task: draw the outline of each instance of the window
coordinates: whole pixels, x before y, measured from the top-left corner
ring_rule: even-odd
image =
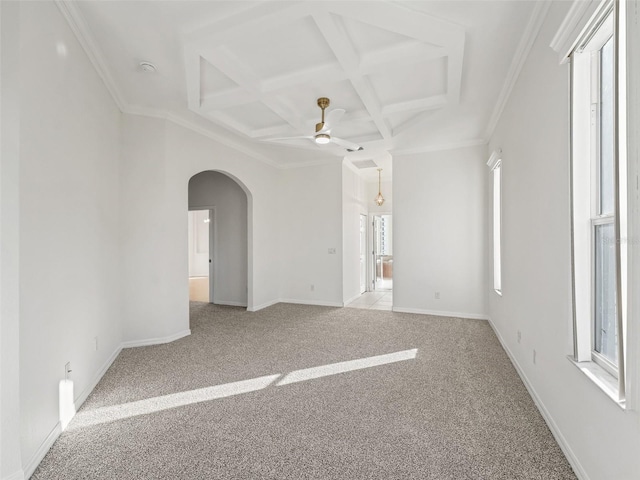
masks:
[[[487,163],[492,170],[493,180],[493,286],[496,293],[502,296],[501,260],[501,169],[501,160],[499,157],[499,151],[494,151]]]
[[[619,154],[619,145],[624,139],[617,105],[624,93],[616,69],[616,38],[613,5],[603,4],[601,11],[593,18],[591,26],[571,54],[572,198],[572,239],[574,310],[574,357],[577,362],[591,365],[592,372],[598,369],[611,378],[609,394],[621,404],[624,400],[624,319],[626,312],[622,291],[626,284],[624,261],[626,257],[626,246],[619,240],[625,237],[626,217],[625,158]]]

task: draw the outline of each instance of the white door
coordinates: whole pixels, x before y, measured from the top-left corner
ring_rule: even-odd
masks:
[[[360,293],[364,293],[367,288],[367,219],[367,215],[361,214],[360,217]]]
[[[189,211],[189,218],[188,222],[189,226],[188,238],[189,244],[189,268],[190,300],[211,302],[213,298],[213,291],[212,272],[213,268],[211,252],[214,250],[211,247],[211,242],[214,238],[211,234],[212,228],[212,211],[207,209]]]

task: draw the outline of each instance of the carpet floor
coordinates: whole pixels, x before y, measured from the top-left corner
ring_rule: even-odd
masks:
[[[36,479],[320,479],[545,480],[572,480],[576,478],[487,321],[395,313],[383,311],[278,304],[252,314],[240,308],[191,303],[191,336],[165,345],[124,349],[32,476]]]

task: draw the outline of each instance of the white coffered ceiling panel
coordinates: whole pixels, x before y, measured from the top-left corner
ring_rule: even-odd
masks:
[[[313,134],[321,113],[315,101],[321,96],[332,99],[329,109],[346,109],[346,114],[330,134],[362,145],[366,149],[351,157],[380,156],[385,152],[416,151],[447,145],[482,141],[514,78],[511,71],[526,51],[527,40],[537,33],[531,27],[544,12],[543,2],[482,0],[469,1],[395,0],[324,1],[238,0],[176,1],[144,0],[75,1],[58,0],[90,53],[95,58],[105,82],[124,111],[166,116],[236,146],[272,163],[284,165],[302,164],[346,153],[344,149],[317,145],[308,139],[274,142],[272,138]],[[137,68],[139,61],[150,61],[158,67],[155,75],[144,74]]]
[[[244,11],[235,22],[226,20],[215,27],[210,25],[193,34],[185,49],[188,85],[189,105],[193,111],[249,137],[272,141],[274,136],[311,135],[321,115],[315,99],[324,95],[332,100],[331,108],[342,108],[353,114],[352,120],[360,119],[359,128],[348,127],[331,133],[356,142],[365,139],[384,140],[389,148],[393,146],[394,130],[389,116],[406,110],[414,114],[440,108],[459,101],[465,33],[463,28],[389,2],[372,2],[366,10],[352,2],[295,2],[278,11],[278,21],[271,25],[264,25],[256,32],[256,18]],[[230,96],[226,93],[224,102],[215,102],[230,83],[237,85],[233,95],[237,105],[230,105]],[[218,86],[206,76],[213,69],[226,79]],[[321,148],[309,141],[308,148]],[[229,28],[229,36],[222,35]],[[342,123],[349,124],[347,116]]]

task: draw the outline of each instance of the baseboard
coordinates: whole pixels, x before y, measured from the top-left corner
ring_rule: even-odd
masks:
[[[226,301],[222,301],[216,300],[214,303],[217,305],[230,306],[243,307],[247,307],[247,303],[245,302]]]
[[[279,303],[285,303],[305,305],[321,306],[334,307],[341,307],[345,306],[341,303],[317,300],[310,300],[288,299],[281,299]]]
[[[75,411],[78,411],[79,409],[99,382],[120,353],[122,349],[122,346],[118,346],[112,354],[102,367],[98,371],[94,376],[90,383],[87,386],[74,400]]]
[[[21,470],[18,471],[5,477],[1,479],[3,480],[24,480],[25,478],[24,472]]]
[[[343,306],[345,306],[351,303],[357,299],[362,296],[362,294],[358,294],[350,298],[343,302]]]
[[[274,305],[281,302],[280,301],[279,299],[275,299],[264,303],[257,306],[249,307],[247,307],[247,311],[250,312],[255,312]]]
[[[485,314],[464,313],[458,312],[440,311],[409,308],[397,307],[393,306],[393,312],[404,313],[421,314],[437,316],[470,319],[489,320],[489,317]]]
[[[591,480],[587,474],[558,427],[533,386],[527,378],[515,357],[507,346],[501,335],[490,318],[487,318],[488,322],[497,338],[510,360],[528,391],[555,439],[569,462],[574,472],[579,480]]]
[[[23,469],[24,475],[24,479],[29,479],[35,471],[42,460],[60,435],[62,431],[60,422],[58,422],[42,443]]]
[[[189,335],[191,334],[191,329],[187,329],[166,337],[159,337],[148,339],[138,340],[126,341],[122,343],[122,348],[130,348],[144,346],[148,346],[169,343]]]

